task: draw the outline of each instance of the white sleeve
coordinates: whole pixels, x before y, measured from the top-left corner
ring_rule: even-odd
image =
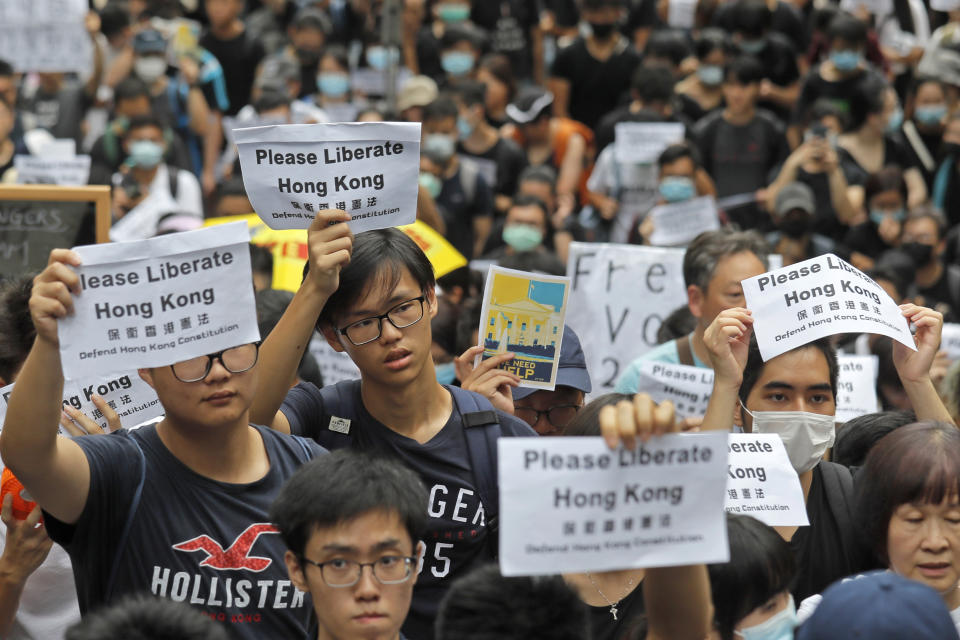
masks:
[[[811,617],[821,602],[824,597],[820,594],[815,594],[808,597],[802,601],[797,611],[798,624],[802,625],[807,619]]]
[[[909,0],[908,4],[914,24],[914,32],[918,42],[918,46],[921,46],[929,40],[931,34],[930,29],[929,18],[925,6],[921,0]]]
[[[184,170],[179,170],[177,178],[177,193],[176,200],[179,213],[203,218],[202,194],[200,185],[198,180],[191,172]]]

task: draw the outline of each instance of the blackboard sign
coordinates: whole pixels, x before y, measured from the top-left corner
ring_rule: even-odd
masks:
[[[50,185],[0,185],[0,278],[11,277],[29,271],[38,271],[47,265],[50,251],[55,248],[68,248],[78,245],[108,241],[110,221],[110,191],[108,186],[65,187]]]

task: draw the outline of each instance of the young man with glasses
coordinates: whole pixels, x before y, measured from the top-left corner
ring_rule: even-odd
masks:
[[[437,311],[433,268],[421,249],[399,229],[385,229],[352,235],[346,223],[350,215],[335,210],[318,213],[309,231],[310,265],[301,287],[261,350],[261,380],[251,412],[253,420],[285,432],[310,437],[329,449],[349,448],[378,451],[400,460],[417,472],[429,490],[426,505],[428,520],[416,589],[404,632],[412,640],[428,640],[433,637],[433,620],[443,594],[454,579],[492,558],[497,535],[490,520],[497,507],[492,497],[484,501],[481,494],[489,487],[496,490],[496,471],[495,442],[483,442],[484,447],[470,446],[471,436],[491,422],[501,436],[534,436],[528,425],[508,414],[496,411],[482,395],[438,384],[431,354],[431,319]],[[317,326],[334,350],[347,353],[360,370],[361,378],[322,389],[303,383],[288,391],[286,384]]]
[[[80,293],[78,275],[67,266],[80,264],[78,255],[68,250],[53,250],[47,267],[35,280],[29,307],[37,335],[11,395],[0,442],[3,459],[44,511],[44,525],[53,540],[63,545],[71,556],[81,614],[106,605],[131,592],[145,591],[191,605],[229,628],[233,638],[302,638],[307,628],[308,604],[286,575],[283,544],[267,513],[282,485],[302,463],[324,451],[314,443],[250,424],[248,412],[257,384],[258,343],[246,344],[162,367],[140,370],[140,376],[154,388],[167,415],[158,424],[96,437],[71,438],[57,437],[63,385],[57,322],[72,312],[74,295]]]
[[[287,547],[285,558],[290,578],[297,587],[311,596],[317,621],[316,640],[397,640],[410,605],[423,543],[417,542],[427,525],[427,515],[423,508],[428,498],[426,489],[415,473],[395,460],[348,450],[340,450],[304,465],[285,485],[271,509],[271,518],[276,524]]]

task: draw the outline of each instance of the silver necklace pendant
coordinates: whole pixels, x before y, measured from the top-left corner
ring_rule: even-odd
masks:
[[[618,609],[615,602],[615,604],[612,604],[610,608],[610,612],[614,620],[617,621],[618,619],[617,615],[618,613]]]

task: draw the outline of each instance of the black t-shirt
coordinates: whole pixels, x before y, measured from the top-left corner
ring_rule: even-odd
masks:
[[[783,35],[771,32],[766,36],[764,48],[758,53],[753,56],[763,66],[763,78],[780,87],[788,87],[799,81],[800,75],[796,60],[797,54],[791,42]],[[785,119],[789,116],[789,109],[782,106],[772,101],[760,100],[757,105]]]
[[[839,222],[831,199],[828,174],[824,172],[814,173],[808,172],[802,168],[797,168],[796,180],[809,186],[814,193],[815,207],[813,228],[819,233],[838,242],[842,240],[849,228]],[[849,185],[861,185],[865,182],[867,175],[856,164],[840,158],[839,165]]]
[[[428,23],[421,27],[417,34],[416,43],[416,50],[418,65],[421,74],[429,76],[438,82],[445,80],[445,74],[442,68],[440,60],[440,42],[434,34],[430,24]]]
[[[521,147],[511,140],[503,138],[498,138],[494,145],[481,154],[473,154],[466,150],[462,142],[457,146],[461,158],[465,157],[473,161],[488,185],[494,185],[494,194],[512,196],[516,193],[519,183],[519,176],[528,163],[526,155]]]
[[[473,223],[475,218],[492,216],[494,207],[492,190],[483,176],[480,169],[468,159],[460,158],[460,165],[456,173],[443,181],[441,191],[435,200],[439,211],[443,218],[447,228],[446,239],[461,253],[469,259],[474,255],[474,238]]]
[[[325,452],[312,441],[282,434],[265,427],[255,426],[262,438],[271,466],[264,478],[249,484],[222,483],[202,476],[189,469],[166,448],[152,424],[133,431],[122,430],[103,436],[75,439],[87,457],[91,472],[88,499],[78,522],[69,526],[44,513],[45,525],[51,538],[66,548],[72,561],[81,613],[86,613],[131,593],[144,592],[186,603],[225,624],[234,638],[303,638],[312,601],[290,583],[283,558],[286,548],[267,513],[282,485],[303,462]],[[121,540],[146,460],[143,489],[125,540]],[[110,574],[116,571],[111,589]]]
[[[67,80],[58,92],[48,93],[41,88],[30,98],[24,100],[21,106],[24,116],[30,123],[30,127],[45,129],[58,139],[71,139],[80,144],[83,136],[82,125],[87,107],[92,103],[87,96],[84,87],[77,81]]]
[[[946,264],[939,280],[929,287],[916,289],[915,296],[916,304],[932,308],[943,314],[945,322],[960,322],[960,266],[953,264]]]
[[[374,450],[399,459],[419,474],[429,491],[428,528],[422,540],[426,546],[409,614],[402,630],[410,640],[430,640],[433,636],[433,622],[443,596],[454,580],[492,559],[486,519],[486,510],[481,502],[474,478],[480,470],[472,470],[459,407],[455,406],[447,423],[431,440],[423,444],[395,432],[372,417],[363,405],[360,380],[339,383],[345,386],[339,396],[352,406],[342,408],[325,406],[319,389],[308,383],[300,383],[289,392],[281,408],[294,433],[311,438],[332,450],[349,446],[363,450]],[[532,430],[526,423],[498,411],[503,436],[535,436]],[[343,427],[330,421],[340,413],[357,417],[349,425],[349,437],[334,429]]]
[[[854,526],[852,501],[843,508],[836,504],[832,510],[824,478],[825,466],[840,466],[827,462],[821,462],[813,469],[813,478],[806,506],[810,525],[798,528],[789,544],[796,560],[797,573],[792,591],[795,601],[799,602],[812,595],[821,593],[829,585],[837,580],[875,567],[867,550],[858,539]],[[833,509],[842,509],[842,515],[839,519]]]
[[[635,627],[639,618],[645,615],[645,605],[643,597],[643,584],[642,582],[617,603],[617,620],[613,618],[609,605],[587,607],[592,635],[590,640],[623,640],[627,631]]]
[[[618,105],[630,86],[631,78],[641,58],[626,39],[622,38],[618,47],[607,60],[601,61],[590,55],[584,37],[579,37],[572,43],[558,52],[551,70],[551,75],[570,82],[569,116],[593,129],[603,116]]]
[[[868,220],[849,229],[843,241],[844,248],[850,252],[858,252],[876,260],[885,250],[892,248],[884,242],[879,234],[877,225]]]
[[[800,92],[793,114],[793,119],[796,123],[805,121],[809,110],[818,99],[825,99],[832,103],[839,111],[849,117],[851,113],[851,106],[857,101],[863,102],[865,96],[869,94],[872,87],[883,86],[885,81],[881,75],[873,69],[863,70],[853,76],[836,81],[825,80],[820,73],[820,66],[811,69],[802,84]]]
[[[894,165],[905,171],[907,169],[913,167],[914,158],[908,151],[903,139],[897,134],[886,134],[883,141],[884,155],[882,166]],[[865,175],[869,175],[869,172],[861,166],[854,156],[844,148],[838,147],[837,151],[839,160],[843,163],[848,163],[853,165]]]
[[[539,18],[535,3],[524,0],[486,0],[473,3],[470,16],[473,22],[486,30],[489,35],[491,51],[505,55],[510,59],[513,72],[518,78],[532,78],[533,63],[532,59],[533,49],[530,40],[531,29],[538,24]]]
[[[199,44],[215,56],[222,66],[227,90],[229,106],[225,112],[226,115],[235,115],[245,105],[249,103],[256,70],[266,53],[262,44],[249,38],[245,32],[229,40],[220,40],[207,31],[201,38]]]

